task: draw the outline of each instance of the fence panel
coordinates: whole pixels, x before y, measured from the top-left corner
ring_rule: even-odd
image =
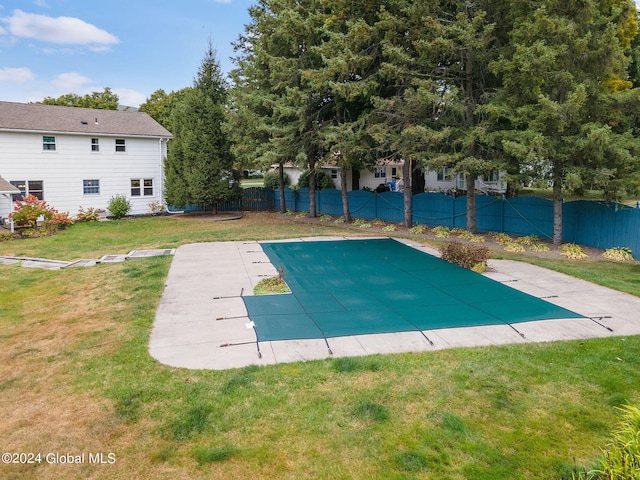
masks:
[[[427,192],[413,195],[412,200],[413,223],[418,224],[427,225],[432,227],[440,225],[451,228],[454,226],[455,206],[455,198],[441,193]]]
[[[605,249],[614,246],[616,239],[617,213],[620,208],[618,204],[606,202],[580,201],[574,201],[563,204],[563,240]]]
[[[503,232],[515,235],[525,236],[533,234],[541,238],[551,239],[553,235],[553,202],[547,199],[535,197],[518,197],[504,200],[504,209]]]
[[[454,207],[453,214],[453,228],[466,228],[466,205],[467,199],[466,195],[464,196],[456,197],[453,203]]]
[[[357,218],[373,219],[377,218],[377,194],[362,190],[356,190],[348,192],[350,207],[352,217]]]
[[[605,248],[618,247],[627,247],[632,250],[634,258],[640,259],[640,208],[628,208],[619,209],[616,213],[615,234],[611,244]]]
[[[378,194],[377,201],[377,210],[375,218],[388,222],[397,223],[403,222],[404,218],[404,201],[402,192],[385,192]]]
[[[342,197],[340,191],[336,189],[324,189],[317,192],[317,213],[322,214],[326,214],[335,216],[339,216],[343,215]]]
[[[251,188],[243,189],[242,206],[242,210],[256,211],[273,210],[275,206],[275,190],[264,188],[255,187]]]
[[[502,231],[503,226],[504,200],[499,197],[483,195],[476,195],[476,214],[477,230],[481,232]]]
[[[563,203],[563,240],[602,249],[621,246],[632,248],[634,258],[640,259],[640,208],[632,208],[625,205],[590,201],[575,201]],[[534,234],[542,238],[553,238],[553,201],[536,197],[521,197],[506,199],[477,195],[476,202],[478,231],[500,231],[514,235],[527,235]],[[412,196],[413,223],[431,226],[466,227],[466,195],[456,198],[439,193],[423,193]],[[377,218],[390,222],[399,223],[403,221],[403,198],[401,192],[387,192],[380,194],[358,190],[348,192],[351,213],[354,218],[360,217],[371,220]],[[342,214],[341,196],[339,190],[332,189],[316,192],[318,212],[337,216]],[[309,211],[309,196],[307,187],[294,192],[287,188],[284,195],[288,210]],[[249,194],[257,210],[270,204],[279,209],[279,195],[274,190],[267,194],[263,191]],[[218,207],[220,211],[242,209],[237,205],[231,202]]]
[[[310,208],[310,202],[309,191],[308,187],[304,187],[299,189],[295,191],[295,206],[294,211],[305,212],[309,212]]]

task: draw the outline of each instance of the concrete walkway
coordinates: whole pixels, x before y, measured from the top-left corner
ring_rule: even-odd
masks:
[[[150,354],[162,363],[192,369],[224,369],[326,358],[331,356],[324,339],[268,342],[257,342],[241,296],[253,294],[253,288],[262,278],[273,276],[277,273],[258,242],[221,242],[186,245],[177,249],[170,269],[165,290],[155,320],[149,347]],[[490,271],[486,276],[522,291],[591,318],[540,321],[503,325],[330,338],[328,342],[333,356],[337,357],[413,351],[427,351],[454,347],[549,341],[640,334],[640,298],[525,263],[505,260],[490,260]],[[414,242],[399,240],[426,253],[437,255],[438,251]],[[287,241],[350,240],[341,237],[292,239]]]
[[[17,265],[28,268],[38,268],[52,270],[56,270],[75,267],[87,267],[102,263],[116,263],[138,258],[145,258],[154,256],[171,255],[175,254],[175,249],[158,249],[156,250],[136,250],[132,251],[127,254],[116,254],[106,255],[98,259],[80,259],[72,261],[63,261],[40,258],[22,257],[0,256],[0,265]]]

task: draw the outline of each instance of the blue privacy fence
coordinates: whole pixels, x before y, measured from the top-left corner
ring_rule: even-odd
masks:
[[[563,203],[563,240],[597,248],[628,247],[632,249],[634,258],[640,259],[640,209],[616,203],[589,201],[575,201]],[[477,227],[480,232],[496,231],[521,236],[534,234],[542,238],[551,239],[553,234],[553,204],[551,200],[535,197],[519,197],[508,199],[481,195],[476,197]],[[466,196],[455,197],[437,193],[423,193],[412,196],[413,223],[431,226],[466,227]],[[399,192],[385,192],[380,194],[360,190],[348,192],[351,216],[367,219],[380,219],[388,222],[399,223],[403,222],[403,194]],[[338,216],[343,214],[340,190],[329,189],[315,192],[317,213]],[[287,188],[285,192],[286,209],[296,211],[309,211],[309,194],[306,188],[294,191]],[[273,208],[279,209],[280,200],[277,191],[271,191]]]

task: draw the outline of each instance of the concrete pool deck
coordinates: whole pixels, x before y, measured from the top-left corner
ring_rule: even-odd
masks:
[[[242,242],[220,242],[185,245],[177,249],[168,276],[164,293],[156,315],[149,345],[150,354],[162,363],[181,368],[219,370],[326,358],[391,353],[427,351],[449,348],[619,336],[640,334],[640,298],[526,263],[506,260],[489,260],[490,271],[484,276],[590,318],[535,321],[506,325],[438,329],[434,330],[328,338],[331,354],[324,339],[258,342],[241,296],[253,294],[253,288],[260,280],[278,274],[258,241]],[[437,250],[409,240],[396,240],[432,255],[438,255]],[[344,237],[316,237],[284,240],[288,241],[359,240]]]

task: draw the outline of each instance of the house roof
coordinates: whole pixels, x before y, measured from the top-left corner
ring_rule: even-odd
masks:
[[[33,103],[27,104],[8,102],[0,102],[0,130],[58,133],[65,133],[107,135],[140,136],[162,138],[171,138],[171,133],[147,114],[142,112],[91,109],[75,107],[56,106]]]
[[[20,193],[20,190],[16,187],[4,179],[5,178],[0,177],[0,194]]]

